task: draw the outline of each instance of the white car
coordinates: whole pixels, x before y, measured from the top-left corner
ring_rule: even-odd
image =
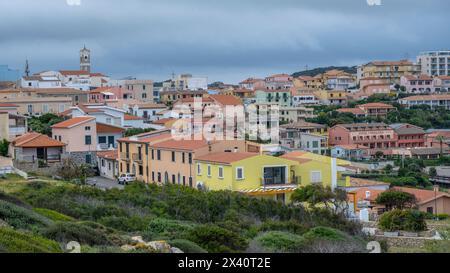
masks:
[[[136,176],[134,174],[130,174],[129,173],[125,174],[122,174],[118,179],[118,183],[121,185],[129,184],[130,182],[134,182],[136,180]]]

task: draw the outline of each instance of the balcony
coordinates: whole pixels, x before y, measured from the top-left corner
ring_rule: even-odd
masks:
[[[122,153],[124,152],[120,153],[120,159],[123,160],[129,161],[130,159],[130,154],[128,153]]]
[[[132,156],[133,161],[138,162],[142,162],[143,158],[142,160],[142,154],[136,153],[135,152]]]

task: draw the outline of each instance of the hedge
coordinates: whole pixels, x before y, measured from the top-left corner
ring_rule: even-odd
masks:
[[[4,249],[2,250],[9,253],[61,253],[62,251],[60,246],[57,242],[29,233],[22,233],[9,228],[0,228],[0,249]]]

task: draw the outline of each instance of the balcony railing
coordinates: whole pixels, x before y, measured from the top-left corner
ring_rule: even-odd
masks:
[[[295,176],[296,177],[291,177],[291,180],[289,181],[276,181],[272,178],[261,178],[261,185],[265,187],[289,185],[299,185],[301,182],[301,177]]]
[[[142,161],[142,154],[136,153],[135,152],[132,156],[133,161]]]

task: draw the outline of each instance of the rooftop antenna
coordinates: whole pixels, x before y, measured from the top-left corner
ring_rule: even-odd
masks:
[[[29,77],[30,73],[29,64],[28,59],[26,60],[25,71],[25,76],[28,77]]]

